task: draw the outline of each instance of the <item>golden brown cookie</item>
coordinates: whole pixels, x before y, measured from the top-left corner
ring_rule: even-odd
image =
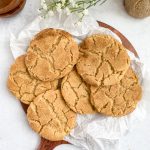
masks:
[[[138,79],[135,74],[133,70],[130,68],[129,68],[123,79],[118,84],[110,86],[103,86],[95,87],[91,87],[91,103],[94,105],[98,112],[99,112],[106,115],[113,116],[122,116],[126,115],[130,113],[135,109],[138,102],[141,98],[142,94],[142,90],[140,85],[139,84]]]
[[[56,89],[58,84],[58,81],[56,80],[52,82],[45,82],[32,78],[29,74],[25,65],[25,56],[27,55],[23,55],[19,57],[18,57],[15,62],[11,67],[10,72],[8,79],[8,87],[11,92],[22,102],[26,104],[28,104],[38,95],[48,90],[52,89]]]
[[[62,30],[58,29],[45,29],[36,35],[34,39],[32,40],[28,49],[28,51],[27,56],[25,60],[26,65],[31,76],[35,76],[34,77],[43,81],[53,81],[53,80],[62,78],[72,70],[74,65],[76,64],[79,56],[79,52],[77,43],[74,40],[70,34]]]
[[[54,90],[50,90],[42,94],[35,98],[33,102],[30,105],[27,111],[27,117],[30,125],[33,130],[41,135],[42,137],[47,139],[51,141],[56,141],[63,140],[64,136],[68,135],[73,128],[75,127],[76,123],[76,113],[73,112],[65,103],[60,91],[59,90],[53,91]]]
[[[80,49],[81,55],[76,67],[78,72],[87,83],[91,85],[112,85],[117,83],[121,80],[128,69],[130,64],[130,60],[126,50],[120,43],[110,36],[108,35],[102,35],[98,34],[89,37],[84,40],[82,44],[81,42]]]
[[[93,107],[90,102],[90,90],[88,86],[82,79],[76,71],[77,70],[73,70],[66,76],[65,77],[62,82],[61,87],[61,91],[65,101],[69,108],[70,108],[75,112],[82,114],[88,114],[95,113]]]

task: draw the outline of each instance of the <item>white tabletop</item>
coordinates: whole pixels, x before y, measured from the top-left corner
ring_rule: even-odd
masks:
[[[9,46],[9,33],[12,31],[17,33],[22,29],[24,25],[28,24],[30,21],[34,19],[37,14],[36,10],[39,5],[39,0],[27,0],[27,4],[22,12],[16,16],[12,18],[0,19],[0,52],[1,56],[0,61],[0,150],[34,150],[37,148],[39,141],[39,136],[30,129],[27,122],[26,117],[19,102],[9,93],[6,86],[7,78],[10,66],[13,62],[13,58]],[[121,31],[132,43],[138,52],[141,59],[147,67],[147,71],[150,72],[150,21],[150,17],[142,20],[135,19],[127,15],[124,9],[123,4],[123,0],[108,0],[102,7],[98,6],[92,9],[91,12],[94,18],[101,21],[111,25]],[[150,150],[150,118],[148,115],[145,120],[139,124],[135,124],[133,131],[121,139],[120,150]],[[147,81],[145,83],[148,87],[150,84],[150,74],[147,73],[145,80]],[[147,112],[150,113],[150,108],[149,110],[150,103],[146,103],[147,105]]]

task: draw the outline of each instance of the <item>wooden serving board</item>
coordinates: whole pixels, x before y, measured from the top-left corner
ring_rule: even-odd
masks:
[[[124,46],[125,47],[131,52],[135,55],[135,57],[139,58],[139,57],[135,49],[128,39],[122,34],[117,30],[109,25],[102,22],[100,22],[98,21],[99,26],[102,27],[109,29],[117,35],[119,36]],[[55,142],[49,141],[43,138],[41,138],[40,146],[39,144],[38,150],[52,150],[57,146],[63,144],[68,144],[68,142],[64,141],[57,141]],[[26,105],[22,103],[22,106],[26,114],[28,106],[29,105]]]

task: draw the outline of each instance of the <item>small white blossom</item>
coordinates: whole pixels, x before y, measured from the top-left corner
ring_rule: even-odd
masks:
[[[65,0],[61,0],[62,3],[65,3],[67,1]]]
[[[69,0],[70,3],[73,3],[75,1],[73,0]]]
[[[41,5],[44,10],[45,10],[49,9],[47,7],[47,5],[45,0],[41,0]]]
[[[56,6],[57,8],[61,8],[61,4],[59,2]]]
[[[66,0],[61,0],[63,7],[66,2]]]
[[[76,4],[74,4],[73,7],[77,8],[79,6]]]
[[[88,8],[92,6],[91,4],[92,4],[96,5],[98,2],[103,1],[105,0],[92,0],[86,1],[88,0],[82,0],[83,5],[78,1],[80,0],[41,0],[41,8],[39,13],[40,13],[42,17],[46,17],[53,16],[56,11],[60,13],[63,9],[67,15],[70,15],[70,13],[74,13],[78,16],[80,21],[82,21],[83,17],[89,14],[88,10],[84,8]],[[80,26],[81,24],[81,22],[76,23]]]
[[[74,0],[69,0],[70,3],[74,8],[75,6],[76,5]]]
[[[61,6],[61,4],[59,2],[56,6],[56,8],[57,12],[61,12],[62,11]]]
[[[48,8],[46,4],[42,4],[44,5],[42,6],[44,10],[47,10]]]
[[[94,0],[92,2],[92,4],[95,4],[96,1]]]
[[[89,13],[87,9],[86,8],[83,12],[84,15],[88,15]]]
[[[65,10],[68,16],[69,15],[71,14],[71,13],[69,8],[67,7],[66,6]]]
[[[81,26],[82,25],[81,21],[79,21],[75,24],[77,24],[77,26]]]
[[[61,13],[60,12],[63,10],[60,8],[56,8],[57,12]]]
[[[45,0],[41,0],[41,5],[45,4],[47,2]]]
[[[54,12],[53,11],[49,11],[48,14],[48,16],[54,16]]]
[[[47,7],[47,5],[45,0],[41,0],[41,5],[44,10],[45,10],[49,9]]]

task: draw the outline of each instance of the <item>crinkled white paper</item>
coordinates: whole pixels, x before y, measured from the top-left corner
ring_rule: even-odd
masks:
[[[137,123],[139,121],[143,119],[145,115],[145,112],[143,104],[144,100],[142,100],[138,105],[135,111],[129,115],[122,117],[118,118],[108,117],[98,114],[94,115],[78,115],[77,120],[77,125],[75,129],[70,133],[70,135],[65,137],[65,140],[83,149],[90,150],[117,150],[119,143],[119,139],[124,135],[128,133]],[[101,27],[100,28],[96,21],[91,18],[86,16],[83,20],[81,27],[77,25],[78,18],[73,15],[67,16],[63,14],[57,14],[51,18],[45,19],[38,17],[21,31],[18,35],[11,34],[10,43],[11,50],[14,57],[15,58],[25,53],[31,40],[34,36],[36,34],[43,29],[48,28],[57,28],[65,30],[71,33],[77,41],[77,42],[81,42],[85,37],[95,33],[99,33],[112,35],[115,38],[120,41],[120,39],[113,33],[109,30]],[[133,54],[129,53],[131,57],[132,61],[132,67],[136,72],[140,79],[141,83],[143,78],[142,64],[139,60],[135,58]]]

